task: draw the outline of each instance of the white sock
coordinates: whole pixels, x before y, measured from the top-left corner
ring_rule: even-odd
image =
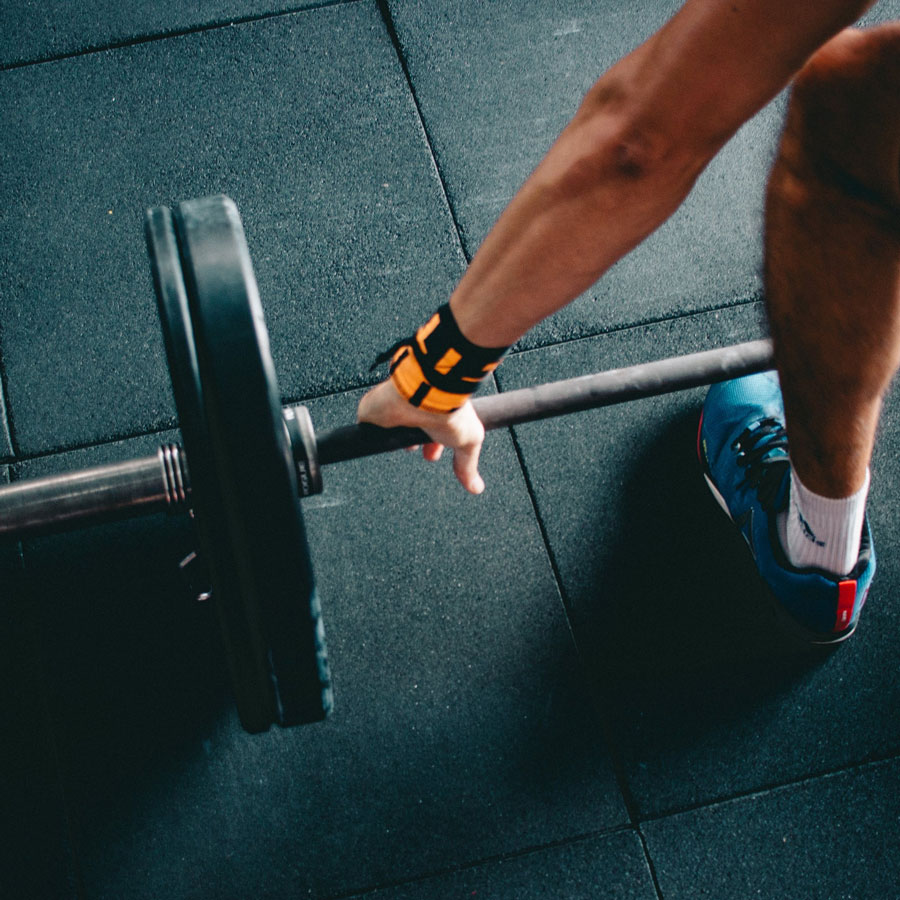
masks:
[[[821,497],[803,486],[792,465],[789,508],[779,514],[777,523],[783,549],[792,565],[798,568],[818,568],[839,577],[848,574],[858,561],[862,527],[870,479],[868,468],[863,486],[850,497],[837,499]]]

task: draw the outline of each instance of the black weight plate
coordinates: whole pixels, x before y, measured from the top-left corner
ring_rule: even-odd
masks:
[[[208,437],[202,403],[195,351],[187,304],[187,298],[170,208],[159,207],[146,210],[145,232],[175,401],[181,427],[190,433],[192,442],[208,447]]]
[[[203,400],[195,346],[181,261],[170,210],[164,206],[148,210],[145,219],[145,231],[177,412],[190,470],[191,498],[201,555],[217,588],[214,601],[220,620],[237,705],[242,723],[249,732],[265,731],[273,721],[271,693],[265,662],[265,648],[236,613],[241,604],[231,586],[239,584],[232,556],[217,550],[228,545],[229,536],[224,526],[225,511],[216,480],[215,464]]]
[[[255,278],[238,211],[230,198],[218,196],[180,203],[173,214],[187,292],[204,407],[227,540],[215,548],[215,560],[227,561],[238,577],[232,585],[221,585],[214,572],[213,594],[219,607],[225,602],[229,645],[263,668],[271,700],[271,721],[283,726],[322,720],[331,709],[332,695],[320,612],[298,496],[297,478]]]

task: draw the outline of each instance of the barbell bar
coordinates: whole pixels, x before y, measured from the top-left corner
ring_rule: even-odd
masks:
[[[188,512],[192,490],[186,455],[179,444],[163,443],[153,455],[0,486],[0,537],[20,539],[161,512]],[[769,369],[773,366],[771,341],[763,339],[523,388],[473,399],[474,410],[488,431],[697,387]],[[323,491],[320,467],[398,450],[432,440],[422,431],[410,428],[383,429],[363,422],[316,433],[305,405],[286,405],[282,411],[298,475],[298,495],[303,498]]]
[[[163,443],[154,455],[47,477],[17,481],[0,488],[0,538],[18,539],[159,512],[191,512],[209,590],[202,592],[216,607],[241,724],[250,733],[320,720],[329,713],[333,699],[320,609],[299,499],[322,491],[322,466],[428,442],[427,434],[414,429],[386,429],[359,423],[316,434],[305,406],[282,406],[257,286],[238,210],[229,197],[212,196],[146,211],[145,232],[183,446]],[[476,398],[473,403],[486,431],[709,384],[773,367],[771,342],[761,340]]]

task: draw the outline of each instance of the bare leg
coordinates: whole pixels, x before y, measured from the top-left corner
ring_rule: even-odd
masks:
[[[798,76],[779,155],[770,180],[767,202],[766,285],[770,319],[782,385],[793,467],[804,485],[822,497],[847,498],[864,484],[884,393],[900,363],[900,22],[870,30],[842,32],[816,53]]]

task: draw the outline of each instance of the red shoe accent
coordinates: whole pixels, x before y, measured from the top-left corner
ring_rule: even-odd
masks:
[[[856,580],[848,580],[839,582],[838,587],[838,599],[836,619],[833,631],[835,633],[843,631],[849,626],[853,611],[857,590],[857,584]]]

